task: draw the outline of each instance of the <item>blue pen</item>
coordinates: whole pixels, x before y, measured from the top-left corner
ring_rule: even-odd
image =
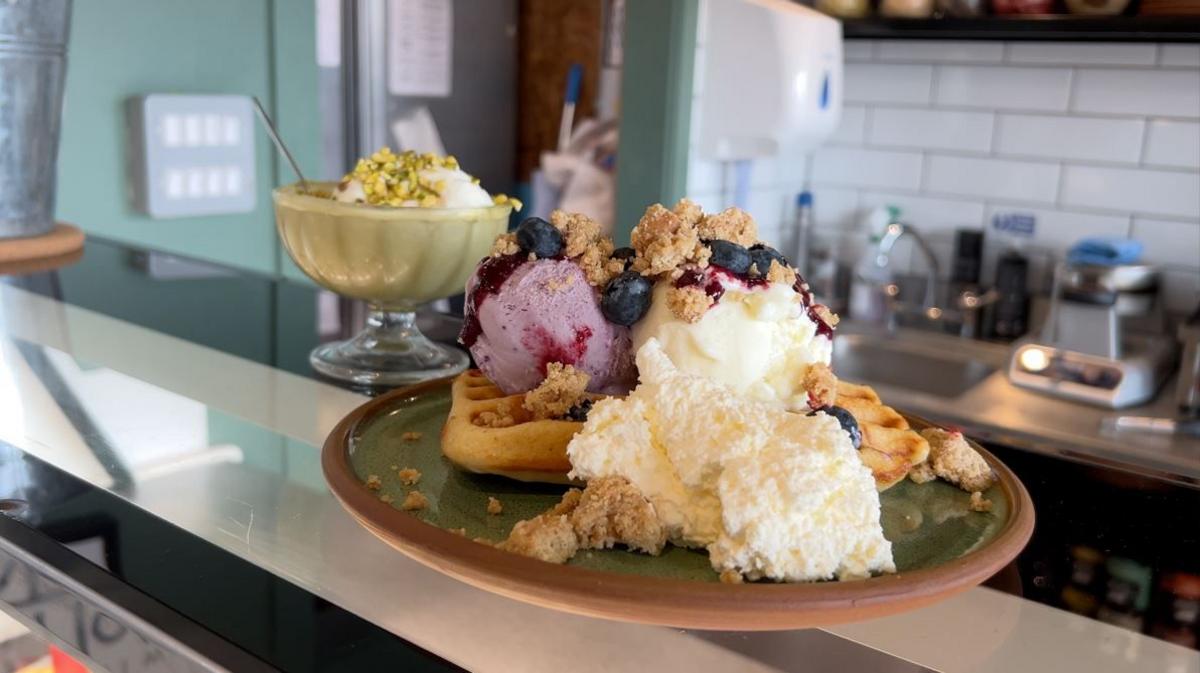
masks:
[[[565,151],[569,143],[573,127],[573,119],[581,88],[583,73],[583,66],[578,63],[573,63],[568,73],[566,90],[559,130],[557,148],[560,153]]]

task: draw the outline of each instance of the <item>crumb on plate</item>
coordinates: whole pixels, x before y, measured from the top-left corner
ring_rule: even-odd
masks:
[[[583,548],[604,549],[620,544],[655,555],[661,553],[666,541],[666,531],[662,525],[653,506],[627,478],[616,476],[609,476],[591,480],[583,491],[570,515],[571,522]]]
[[[417,511],[426,509],[428,505],[428,499],[419,491],[415,490],[409,492],[402,503],[401,508],[407,511]]]
[[[407,431],[401,434],[401,440],[405,442],[414,442],[420,440],[424,433],[413,431]]]
[[[979,512],[990,512],[993,505],[992,501],[984,497],[981,491],[975,491],[971,493],[969,506],[972,511]]]
[[[720,573],[719,578],[722,583],[729,584],[742,584],[744,581],[744,577],[739,571],[732,569],[726,569]]]
[[[527,520],[519,521],[513,528],[508,538],[496,546],[507,551],[520,554],[551,563],[564,563],[572,557],[578,549],[578,538],[567,516],[546,513]]]
[[[971,447],[960,431],[949,431],[939,428],[927,428],[921,431],[921,435],[929,442],[930,448],[928,460],[937,475],[969,492],[986,490],[996,479],[990,467],[980,454]]]
[[[926,483],[937,478],[931,464],[927,461],[914,466],[910,471],[908,477],[914,482],[920,484]]]
[[[501,502],[494,497],[489,496],[488,499],[486,510],[489,515],[500,515],[503,511],[503,506]]]
[[[423,474],[418,470],[414,468],[405,468],[397,471],[397,475],[403,485],[409,486],[417,484],[420,480]]]
[[[366,487],[371,490],[378,490],[381,488],[382,484],[381,478],[377,475],[373,474],[369,474],[365,481]]]

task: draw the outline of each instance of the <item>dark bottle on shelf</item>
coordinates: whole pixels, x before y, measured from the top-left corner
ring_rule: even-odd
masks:
[[[980,294],[980,280],[983,256],[984,235],[982,231],[969,229],[957,229],[956,233],[950,280],[950,302],[953,307],[957,299],[963,297],[965,293]],[[973,337],[980,336],[981,315],[978,310],[964,311],[962,318],[963,324],[959,326],[946,324],[946,331]]]
[[[1149,630],[1151,635],[1182,646],[1197,649],[1200,638],[1200,575],[1180,572],[1174,572],[1165,574],[1159,584],[1159,592],[1154,601],[1154,616]]]
[[[1025,334],[1028,328],[1029,297],[1027,290],[1027,281],[1029,264],[1027,258],[1015,249],[1006,252],[998,258],[995,274],[995,287],[999,296],[993,307],[990,334],[994,339],[1013,340]]]

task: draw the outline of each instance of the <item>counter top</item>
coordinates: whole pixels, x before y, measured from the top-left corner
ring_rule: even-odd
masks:
[[[649,668],[667,661],[681,670],[1061,671],[1125,671],[1200,672],[1200,653],[986,588],[973,589],[938,605],[889,618],[819,630],[769,633],[693,632],[600,620],[550,611],[477,590],[406,559],[360,528],[329,494],[320,473],[317,448],[333,425],[366,397],[13,287],[0,286],[0,441],[73,477],[198,540],[330,603],[451,664],[472,670],[579,671]],[[0,497],[10,497],[15,484],[37,495],[40,476],[26,464],[8,464],[0,473]],[[207,616],[188,614],[208,626]]]
[[[868,376],[862,381],[874,385],[885,399],[904,400],[896,406],[939,423],[958,426],[976,439],[1101,466],[1114,467],[1196,488],[1200,487],[1200,438],[1179,435],[1115,432],[1103,428],[1104,419],[1119,415],[1174,417],[1174,379],[1168,379],[1152,402],[1116,411],[1058,398],[1014,386],[1005,373],[1010,349],[1006,346],[933,333],[900,330],[891,334],[853,323],[839,325],[839,339],[864,340],[870,348],[885,352],[922,355],[933,360],[982,363],[993,370],[957,396],[943,397]]]

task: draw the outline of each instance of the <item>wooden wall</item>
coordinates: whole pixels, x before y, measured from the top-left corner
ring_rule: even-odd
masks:
[[[602,54],[603,16],[604,0],[520,0],[518,69],[518,141],[517,156],[518,180],[529,180],[530,172],[537,166],[540,152],[556,147],[567,74],[572,62],[584,65],[584,77],[575,120],[593,116]]]

